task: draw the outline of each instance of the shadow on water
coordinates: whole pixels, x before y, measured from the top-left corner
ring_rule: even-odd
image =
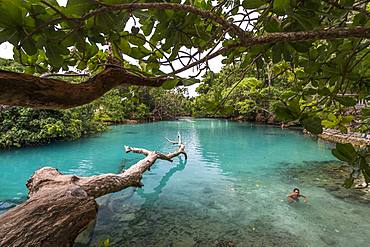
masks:
[[[104,197],[107,199],[100,202],[99,215],[98,221],[104,226],[117,221],[126,225],[130,229],[134,229],[143,225],[142,223],[143,217],[138,217],[141,216],[146,215],[145,212],[154,208],[157,200],[159,200],[162,191],[166,186],[171,177],[177,172],[184,170],[186,165],[186,161],[179,157],[179,164],[171,168],[161,179],[158,186],[153,189],[153,192],[145,193],[143,189],[130,188],[115,194],[120,194],[119,197],[111,198],[112,196],[108,195]],[[114,231],[120,228],[110,229],[114,232],[105,232],[105,227],[102,232],[98,229],[93,229],[91,227],[76,240],[75,247],[79,247],[90,246],[91,243],[96,243],[102,239],[110,238],[115,235],[120,237],[112,239],[112,244],[119,246],[127,241],[131,241],[130,236],[127,236],[127,232],[120,233]],[[130,200],[135,194],[145,201],[138,207],[134,206],[130,207]],[[133,164],[132,160],[122,159],[119,170],[125,169],[128,164]],[[95,232],[94,236],[92,235],[94,230]],[[138,230],[142,232],[142,229]]]
[[[179,164],[170,169],[162,178],[160,181],[158,186],[153,189],[153,192],[149,193],[144,193],[144,190],[140,189],[137,190],[137,194],[142,198],[145,199],[145,203],[141,206],[143,207],[150,208],[159,198],[163,188],[166,186],[169,180],[176,172],[184,170],[186,165],[187,161],[182,159],[182,157],[179,157]]]
[[[123,134],[127,134],[131,135],[138,134],[138,132],[132,131],[124,131]]]
[[[0,201],[0,214],[1,214],[14,207],[22,203],[27,200],[27,198],[26,196],[22,196],[16,199],[9,199]]]

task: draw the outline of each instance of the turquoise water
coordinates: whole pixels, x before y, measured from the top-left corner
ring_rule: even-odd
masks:
[[[45,166],[53,166],[65,173],[72,173],[85,176],[109,172],[117,172],[132,165],[142,157],[137,154],[125,154],[122,149],[124,145],[136,146],[165,152],[173,150],[173,146],[165,142],[164,137],[175,138],[178,131],[182,133],[189,159],[186,161],[182,158],[175,158],[173,163],[158,160],[150,172],[146,173],[142,181],[145,186],[141,189],[129,189],[103,197],[98,200],[100,207],[97,222],[89,238],[81,239],[76,246],[96,246],[99,240],[111,238],[111,246],[362,246],[367,246],[370,241],[369,205],[346,201],[335,198],[325,190],[282,175],[288,168],[326,161],[334,160],[327,145],[306,137],[298,132],[265,126],[221,120],[199,120],[185,119],[177,121],[150,123],[146,124],[114,126],[111,130],[98,136],[82,139],[78,141],[57,143],[46,146],[0,152],[0,201],[23,201],[27,193],[25,183],[35,169]],[[298,203],[286,204],[286,194],[296,186],[310,199],[308,204]]]

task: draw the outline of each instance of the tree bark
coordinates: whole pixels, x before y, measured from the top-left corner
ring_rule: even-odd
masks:
[[[7,105],[24,106],[36,108],[51,109],[60,109],[69,108],[82,105],[90,102],[98,98],[111,89],[121,84],[160,87],[167,78],[146,78],[135,75],[120,68],[107,68],[104,71],[82,83],[78,84],[73,84],[62,80],[38,77],[26,74],[0,70],[0,104]]]
[[[88,225],[92,221],[96,218],[98,207],[95,198],[133,186],[138,187],[143,186],[141,180],[143,173],[151,167],[157,159],[167,160],[172,162],[173,158],[182,154],[187,158],[185,150],[185,146],[181,141],[181,135],[178,133],[177,150],[171,153],[165,154],[159,152],[125,146],[125,151],[142,154],[146,157],[119,174],[105,174],[88,177],[80,177],[73,175],[65,175],[61,173],[55,168],[47,167],[42,168],[36,171],[27,182],[27,187],[29,190],[29,197],[27,201],[8,211],[0,216],[0,246],[20,246],[24,247],[31,246],[72,246],[75,239]]]

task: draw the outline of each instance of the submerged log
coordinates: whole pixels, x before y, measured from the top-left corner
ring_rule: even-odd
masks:
[[[27,188],[29,189],[28,200],[0,216],[0,246],[72,246],[75,239],[88,225],[92,221],[96,218],[98,207],[95,198],[133,186],[138,187],[142,186],[141,179],[144,172],[150,169],[157,159],[161,159],[173,162],[173,158],[182,154],[187,158],[185,150],[185,146],[181,141],[181,135],[178,133],[178,141],[173,143],[178,145],[178,149],[174,152],[165,154],[140,148],[136,148],[125,146],[125,151],[142,154],[147,156],[128,169],[119,174],[105,174],[87,177],[81,177],[73,175],[64,175],[55,168],[47,167],[42,168],[36,171],[27,182]]]

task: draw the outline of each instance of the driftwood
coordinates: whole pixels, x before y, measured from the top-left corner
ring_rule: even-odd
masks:
[[[128,169],[123,171],[119,174],[105,174],[87,177],[80,177],[73,175],[64,175],[54,168],[48,167],[41,168],[35,172],[27,182],[27,187],[29,190],[28,200],[0,216],[0,246],[20,246],[24,247],[29,246],[72,246],[75,239],[96,217],[98,207],[95,198],[133,186],[138,187],[142,186],[141,179],[144,172],[151,169],[150,168],[158,158],[172,162],[173,158],[182,154],[187,158],[184,145],[181,140],[181,136],[179,133],[177,142],[170,142],[178,145],[177,150],[171,153],[165,154],[155,151],[151,151],[144,149],[125,146],[126,153],[131,152],[147,156]]]

